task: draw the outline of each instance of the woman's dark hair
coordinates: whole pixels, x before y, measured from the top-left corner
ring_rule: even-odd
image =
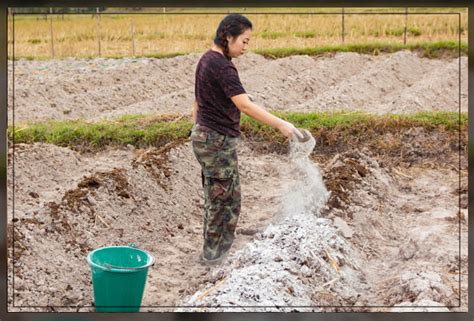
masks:
[[[229,51],[228,46],[227,36],[237,37],[243,33],[248,29],[252,29],[252,24],[249,19],[242,15],[238,14],[229,14],[221,21],[216,31],[216,35],[214,39],[214,44],[215,44],[222,48],[225,56],[229,61],[232,58],[227,55]]]

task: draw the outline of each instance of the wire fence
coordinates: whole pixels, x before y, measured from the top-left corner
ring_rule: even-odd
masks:
[[[55,16],[60,19],[64,20],[64,14],[54,13],[53,8],[49,8],[49,12],[41,15],[45,20],[49,20],[49,31],[50,53],[50,58],[56,58],[57,54],[56,49],[54,24],[53,23],[53,17]],[[105,14],[100,12],[99,8],[96,8],[95,12],[91,16],[95,21],[95,27],[96,49],[95,55],[99,57],[103,56],[102,40],[104,36],[104,32],[101,28],[101,17]],[[342,7],[340,12],[335,14],[340,14],[341,18],[341,24],[340,43],[345,45],[347,38],[347,19],[348,15],[353,15],[354,13],[346,11],[346,8]],[[137,53],[137,48],[138,40],[135,19],[132,18],[130,24],[129,31],[130,29],[130,54],[134,57]],[[403,33],[400,34],[400,38],[405,46],[407,43],[407,36],[409,32],[408,25],[408,14],[409,16],[408,8],[404,8],[404,13],[397,13],[399,15],[404,14],[404,20]],[[11,8],[8,8],[9,24],[10,24],[9,29],[12,30],[13,18],[13,14]],[[166,8],[162,8],[162,14],[167,14]],[[13,34],[10,37],[11,40],[13,38]]]

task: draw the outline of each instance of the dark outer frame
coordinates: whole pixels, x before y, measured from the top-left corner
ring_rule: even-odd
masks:
[[[7,132],[7,101],[8,97],[7,84],[7,11],[8,7],[126,7],[136,6],[149,7],[223,7],[280,7],[398,7],[444,7],[448,8],[459,7],[468,8],[468,43],[474,43],[474,5],[466,1],[455,0],[451,1],[410,1],[391,1],[387,0],[374,2],[370,1],[296,1],[292,2],[283,0],[254,2],[247,0],[234,1],[228,0],[219,2],[214,0],[202,1],[198,3],[188,0],[170,1],[153,1],[147,0],[133,1],[113,0],[99,1],[63,1],[59,0],[41,1],[11,1],[0,4],[0,129],[0,214],[0,256],[4,264],[0,264],[0,281],[2,293],[0,297],[0,320],[86,320],[107,319],[121,320],[131,316],[127,314],[93,313],[56,313],[52,315],[48,313],[37,313],[29,312],[7,313],[7,281],[6,277],[7,269],[6,229],[7,197],[7,157],[8,153]],[[366,313],[348,312],[341,313],[274,313],[270,315],[266,313],[172,313],[149,314],[143,313],[133,315],[138,318],[172,320],[200,319],[219,320],[223,319],[240,320],[248,317],[263,320],[285,319],[306,320],[343,320],[348,318],[356,320],[422,320],[426,319],[435,320],[474,320],[472,313],[472,303],[468,303],[469,313],[456,312],[444,313]],[[469,73],[468,78],[469,82],[468,89],[470,93],[474,90],[474,61],[473,54],[469,52],[468,63]],[[474,147],[472,141],[468,139],[468,165],[472,165],[474,154]],[[471,138],[474,133],[474,126],[469,122],[468,135]],[[468,197],[470,211],[473,195],[469,188]],[[469,183],[472,178],[472,166],[469,166],[468,173]],[[473,109],[471,99],[469,99],[468,117]],[[474,280],[469,280],[469,289],[472,288]],[[468,246],[471,255],[472,248],[470,240]],[[469,232],[472,227],[469,221]]]

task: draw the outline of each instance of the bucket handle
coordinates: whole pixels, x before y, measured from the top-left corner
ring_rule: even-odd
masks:
[[[110,271],[112,269],[116,269],[134,271],[139,270],[142,268],[130,268],[119,266],[114,265],[107,263],[106,262],[103,266],[106,270]],[[128,246],[132,248],[137,248],[137,246],[136,244],[132,242],[131,244],[130,242]],[[156,263],[154,262],[153,261],[152,266]]]
[[[138,268],[130,268],[114,265],[107,263],[103,264],[103,266],[106,270],[110,271],[112,269],[116,269],[125,270],[134,271],[140,269]],[[132,242],[127,245],[132,248],[137,248],[136,244]]]
[[[110,271],[112,269],[129,270],[137,270],[140,268],[130,268],[114,265],[107,263],[106,262],[103,266],[106,270]],[[137,248],[136,244],[132,242],[131,244],[130,242],[128,246],[132,248]]]
[[[130,268],[119,266],[114,265],[106,263],[102,265],[106,270],[110,271],[112,269],[128,270],[133,271],[141,269],[139,268]]]

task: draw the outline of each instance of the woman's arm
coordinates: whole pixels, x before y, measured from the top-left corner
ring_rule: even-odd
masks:
[[[281,131],[284,136],[291,138],[294,134],[303,139],[303,135],[294,127],[294,125],[282,119],[275,116],[268,112],[264,109],[251,101],[246,93],[234,96],[230,98],[240,111],[257,120]]]

